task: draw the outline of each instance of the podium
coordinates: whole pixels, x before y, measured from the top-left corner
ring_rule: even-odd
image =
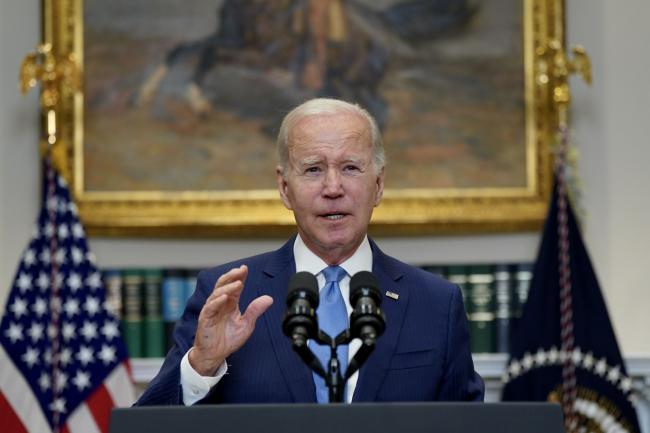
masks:
[[[112,410],[109,433],[215,433],[415,433],[564,433],[563,416],[559,405],[547,403],[462,403],[442,402],[438,403],[367,403],[319,405],[314,404],[254,405],[212,405],[186,407],[172,406],[142,407]]]

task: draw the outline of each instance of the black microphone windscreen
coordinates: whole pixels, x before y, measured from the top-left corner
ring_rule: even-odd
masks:
[[[313,303],[315,297],[315,301],[317,304],[319,297],[319,292],[317,278],[311,273],[306,271],[302,271],[295,274],[291,277],[288,285],[287,300],[289,304],[297,292],[306,291],[308,297],[310,297]]]
[[[361,295],[364,288],[370,291],[369,295],[373,297],[377,303],[381,303],[381,293],[379,289],[379,284],[378,280],[374,274],[368,271],[361,271],[352,276],[350,283],[350,301],[352,305],[355,305],[357,297]]]

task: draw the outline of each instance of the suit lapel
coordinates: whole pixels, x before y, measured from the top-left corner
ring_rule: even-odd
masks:
[[[278,363],[279,368],[287,384],[295,402],[315,402],[315,388],[311,372],[297,354],[293,351],[290,339],[283,334],[282,323],[286,309],[285,299],[290,276],[295,273],[295,262],[293,254],[294,236],[285,245],[274,254],[264,267],[259,290],[260,295],[265,294],[271,296],[275,302],[263,316],[265,323]]]
[[[371,239],[371,245],[373,253],[373,271],[379,281],[383,298],[381,306],[386,316],[386,331],[377,341],[376,348],[360,371],[359,377],[352,401],[374,401],[388,369],[390,360],[396,349],[409,297],[408,289],[399,283],[402,277],[402,271],[394,260],[389,258],[378,248]],[[390,291],[399,295],[400,299],[396,300],[385,295],[386,291]]]

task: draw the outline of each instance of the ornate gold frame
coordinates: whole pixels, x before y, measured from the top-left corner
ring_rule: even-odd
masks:
[[[555,78],[549,71],[549,47],[552,41],[563,41],[564,7],[562,0],[524,0],[524,42],[527,168],[527,188],[511,188],[427,190],[386,190],[382,204],[375,210],[371,232],[384,235],[412,235],[430,233],[486,232],[538,229],[546,211],[552,180],[550,149],[556,125],[556,106],[554,102]],[[55,104],[58,138],[54,146],[59,154],[66,154],[58,165],[71,184],[84,223],[91,234],[117,236],[236,236],[245,235],[268,236],[280,235],[294,230],[293,216],[281,205],[276,191],[182,192],[85,192],[83,182],[83,91],[66,80],[58,80],[59,97]],[[55,59],[75,62],[83,78],[83,17],[81,0],[43,0],[43,44],[51,48]]]

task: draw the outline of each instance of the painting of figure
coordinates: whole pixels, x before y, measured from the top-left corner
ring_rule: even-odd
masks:
[[[84,186],[87,191],[246,191],[274,189],[275,136],[281,118],[292,107],[311,97],[328,96],[355,102],[369,110],[381,127],[392,176],[385,180],[388,189],[506,188],[527,186],[523,48],[521,1],[513,0],[217,0],[87,0],[84,7],[84,42],[85,94],[83,160]]]

